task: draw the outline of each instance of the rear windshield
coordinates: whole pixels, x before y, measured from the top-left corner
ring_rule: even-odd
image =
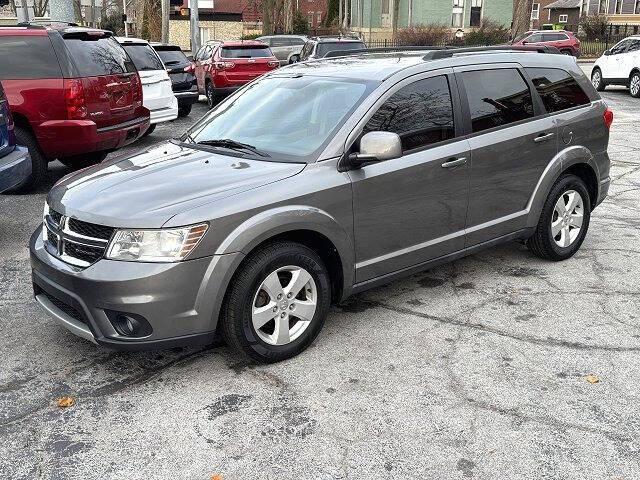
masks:
[[[164,64],[168,66],[172,65],[185,64],[190,63],[186,56],[182,51],[178,50],[157,50],[157,52]]]
[[[0,79],[4,80],[21,79],[35,79],[62,78],[62,73],[50,39],[46,36],[1,36],[0,41]]]
[[[360,42],[330,42],[325,43],[319,43],[317,46],[317,57],[324,57],[328,52],[333,51],[342,51],[364,49],[366,48],[364,44]]]
[[[92,37],[84,35],[80,36],[65,37],[65,43],[76,66],[81,76],[96,76],[116,74],[121,74],[135,71],[135,67],[124,50],[115,39],[108,37]]]
[[[272,53],[268,46],[261,47],[259,46],[249,46],[246,47],[242,46],[232,47],[223,47],[221,50],[221,58],[257,58],[271,57]]]
[[[135,65],[138,71],[164,70],[165,68],[155,51],[149,44],[125,44],[123,46]]]

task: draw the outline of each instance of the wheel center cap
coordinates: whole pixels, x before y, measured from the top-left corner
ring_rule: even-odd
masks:
[[[281,299],[280,306],[281,310],[287,310],[289,303],[287,299],[283,299],[282,301]]]

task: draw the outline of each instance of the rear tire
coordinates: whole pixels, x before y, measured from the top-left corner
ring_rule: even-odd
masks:
[[[631,96],[636,98],[640,98],[640,72],[635,71],[637,72],[633,72],[630,78],[629,85],[629,89]]]
[[[156,127],[156,124],[151,124],[147,130],[142,136],[143,137],[149,136],[149,135],[153,133]]]
[[[300,59],[299,55],[292,55],[289,60],[289,64],[298,63]]]
[[[42,153],[36,139],[29,130],[16,126],[14,131],[15,133],[17,144],[27,147],[31,158],[32,172],[24,181],[11,189],[10,192],[20,193],[24,193],[32,190],[38,187],[43,181],[46,175],[48,168],[48,162]]]
[[[100,151],[98,152],[92,152],[85,154],[68,157],[60,158],[58,159],[62,164],[71,169],[78,169],[87,167],[98,164],[104,160],[109,153],[105,151]]]
[[[206,86],[206,90],[207,104],[209,109],[211,109],[218,103],[219,99],[216,93],[215,94],[215,89],[212,83],[213,82],[208,82]]]
[[[527,246],[532,253],[541,258],[554,261],[566,260],[576,253],[584,240],[589,227],[591,207],[589,194],[585,182],[580,178],[571,174],[565,174],[560,177],[553,186],[543,207],[538,224],[534,233],[527,241]]]
[[[178,116],[180,117],[184,117],[189,115],[192,109],[192,105],[190,104],[188,105],[186,105],[179,107],[178,112]]]
[[[568,50],[564,49],[566,50],[561,50],[561,53],[564,55],[573,56],[573,52],[570,50]]]
[[[229,347],[248,356],[257,361],[267,363],[281,361],[299,354],[311,344],[321,330],[329,310],[331,294],[330,278],[322,261],[313,250],[294,242],[278,242],[266,246],[251,254],[244,262],[235,275],[227,292],[221,313],[219,331]]]
[[[600,92],[604,91],[606,87],[606,84],[602,76],[602,72],[599,67],[598,69],[597,67],[593,69],[591,76],[591,82],[595,89]]]

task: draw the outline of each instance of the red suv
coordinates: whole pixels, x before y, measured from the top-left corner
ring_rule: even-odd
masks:
[[[17,189],[24,190],[34,187],[41,181],[47,169],[47,162],[57,159],[71,167],[85,166],[102,161],[107,153],[134,141],[149,128],[149,111],[143,107],[142,85],[135,67],[124,50],[112,36],[111,32],[65,25],[43,27],[30,25],[22,27],[0,27],[0,76],[15,122],[15,131],[18,144],[28,147],[32,162],[32,173]]]
[[[560,30],[543,30],[539,31],[529,31],[525,33],[512,43],[514,45],[546,45],[553,46],[559,49],[561,53],[578,57],[580,56],[580,42],[573,32]]]
[[[259,76],[279,67],[279,62],[266,44],[255,41],[228,41],[204,45],[197,53],[194,59],[199,92],[204,93],[207,97],[209,108],[213,107],[220,99]]]

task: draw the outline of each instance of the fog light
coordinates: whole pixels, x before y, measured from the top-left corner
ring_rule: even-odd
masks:
[[[148,336],[152,331],[150,324],[141,315],[120,312],[106,311],[108,317],[114,328],[119,335],[129,337],[141,337]]]

